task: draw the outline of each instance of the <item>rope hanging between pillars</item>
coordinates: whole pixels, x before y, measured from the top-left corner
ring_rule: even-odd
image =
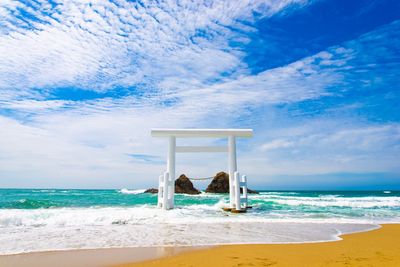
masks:
[[[186,177],[191,180],[207,180],[215,178],[212,176],[210,177],[196,178],[194,178]]]

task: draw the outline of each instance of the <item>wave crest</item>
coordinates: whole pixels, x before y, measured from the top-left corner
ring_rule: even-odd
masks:
[[[119,191],[119,192],[123,194],[140,194],[145,192],[147,190],[145,189],[141,189],[131,190],[124,188]]]

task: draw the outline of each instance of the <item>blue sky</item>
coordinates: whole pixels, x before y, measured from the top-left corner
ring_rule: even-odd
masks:
[[[255,138],[239,141],[239,170],[249,176],[249,183],[258,188],[275,189],[400,189],[400,2],[393,0],[371,0],[349,1],[340,0],[196,1],[102,1],[54,0],[14,1],[7,0],[0,3],[0,187],[141,188],[155,185],[158,177],[165,167],[166,142],[150,138],[151,127],[214,128],[242,127],[255,129]],[[177,171],[192,176],[208,176],[226,168],[227,158],[220,155],[178,155]],[[200,140],[201,143],[223,143],[224,140]],[[181,142],[194,144],[190,139]]]

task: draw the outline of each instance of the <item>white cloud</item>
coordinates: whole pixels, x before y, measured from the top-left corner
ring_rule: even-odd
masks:
[[[54,7],[46,1],[32,2],[33,8],[26,4],[11,2],[2,2],[0,9],[5,18],[0,46],[0,88],[15,88],[25,90],[30,88],[76,86],[92,90],[106,90],[114,86],[130,86],[145,82],[159,82],[167,77],[178,77],[182,79],[203,81],[214,77],[222,72],[231,71],[240,65],[241,52],[230,48],[228,42],[230,38],[239,38],[240,34],[231,32],[233,27],[243,27],[238,21],[253,21],[252,13],[256,11],[265,16],[271,16],[291,4],[303,1],[182,1],[178,3],[168,2],[157,3],[152,1],[142,3],[123,1],[114,2],[106,1],[57,1]],[[27,18],[22,21],[18,15],[20,8],[29,13],[35,19]],[[246,30],[253,30],[248,25]]]
[[[343,84],[349,61],[354,58],[354,50],[342,47],[336,47],[281,67],[265,71],[252,75],[243,61],[244,52],[230,47],[229,40],[248,42],[246,34],[256,30],[245,23],[254,20],[253,13],[266,17],[285,11],[293,3],[306,4],[308,1],[184,1],[180,4],[147,2],[140,4],[121,0],[114,3],[107,1],[61,1],[53,8],[41,0],[33,10],[19,2],[9,1],[0,3],[0,16],[7,18],[0,31],[0,108],[18,116],[0,117],[0,184],[9,176],[20,181],[21,186],[31,185],[54,186],[74,185],[131,187],[140,184],[154,184],[158,175],[164,167],[160,163],[165,153],[165,141],[150,138],[150,128],[155,127],[230,127],[238,124],[255,126],[256,132],[255,139],[246,141],[249,145],[240,156],[240,169],[261,181],[264,174],[304,174],[340,171],[399,171],[397,157],[400,153],[399,126],[391,123],[375,126],[365,125],[355,121],[353,125],[330,120],[303,120],[301,125],[287,118],[285,128],[267,121],[274,116],[271,106],[294,103],[331,95],[330,87]],[[76,101],[47,99],[53,88],[70,86],[101,92],[109,90],[114,86],[133,87],[139,92],[133,95]],[[198,161],[190,161],[190,157],[182,159],[182,169],[196,175],[207,176],[225,167],[225,159],[220,156],[208,156]],[[37,20],[28,25],[10,14],[19,7],[29,10]],[[156,159],[154,165],[134,158],[131,154],[147,155]],[[257,111],[246,117],[248,108]],[[207,169],[197,162],[207,162]]]
[[[328,119],[322,120],[308,120],[307,124],[292,121],[293,127],[276,127],[257,133],[270,141],[259,146],[254,146],[253,152],[248,152],[251,156],[245,160],[247,165],[252,166],[251,170],[257,170],[252,175],[257,176],[258,170],[263,169],[267,175],[311,175],[320,173],[345,172],[352,173],[367,172],[388,172],[399,173],[398,157],[400,153],[400,124],[390,123],[372,126],[353,121],[348,121]]]
[[[0,138],[4,141],[0,148],[0,154],[7,155],[7,160],[2,161],[4,169],[18,177],[22,177],[28,173],[33,176],[52,177],[57,176],[65,184],[73,184],[86,177],[103,177],[111,180],[101,183],[105,185],[126,186],[126,181],[145,183],[143,177],[156,177],[163,168],[157,161],[156,168],[130,157],[129,154],[141,154],[153,156],[164,155],[165,149],[163,140],[155,140],[150,137],[150,128],[158,127],[230,127],[247,107],[255,108],[273,104],[298,102],[303,100],[316,98],[329,93],[325,90],[327,86],[339,81],[341,77],[332,68],[338,68],[334,63],[335,58],[343,58],[348,55],[344,53],[332,56],[330,52],[324,52],[288,65],[253,75],[240,75],[226,79],[212,85],[204,84],[196,71],[189,71],[183,68],[179,79],[165,78],[158,84],[163,90],[156,93],[149,92],[145,97],[135,96],[78,101],[44,100],[4,100],[2,104],[4,108],[28,114],[31,118],[27,124],[8,119],[3,121],[2,129],[7,129]],[[210,169],[217,171],[226,165],[217,155],[201,159],[203,161],[213,159],[206,170],[188,160],[182,159],[182,169],[198,175],[207,176]],[[267,145],[263,138],[264,150],[278,150],[283,147],[290,148],[293,144],[289,138]],[[204,68],[203,73],[212,73],[217,71],[211,62],[207,64],[199,60],[193,68]],[[328,58],[333,62],[330,67],[322,66],[318,63]],[[264,173],[271,169],[259,166],[256,173]],[[190,70],[190,61],[183,60]],[[45,135],[31,134],[37,130]],[[14,148],[15,141],[19,143],[21,147]],[[187,57],[198,55],[187,52]],[[179,54],[172,61],[179,61]],[[172,104],[161,104],[172,100]],[[204,57],[208,54],[214,55],[208,50]],[[174,75],[166,71],[168,77]],[[233,62],[229,59],[223,62]],[[25,166],[22,170],[20,164]]]
[[[292,146],[293,144],[292,142],[287,140],[281,139],[276,139],[266,143],[262,144],[261,146],[261,150],[265,151],[277,149],[282,148],[287,148]]]

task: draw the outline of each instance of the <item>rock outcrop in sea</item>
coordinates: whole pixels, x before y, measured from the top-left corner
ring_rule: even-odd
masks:
[[[229,176],[227,173],[223,172],[218,172],[214,177],[210,184],[207,187],[205,191],[205,192],[210,193],[228,193],[229,191]]]
[[[210,193],[229,193],[229,176],[226,172],[220,172],[215,175],[213,179],[206,189],[205,192]],[[248,194],[258,194],[258,192],[253,190],[247,189]],[[241,191],[242,193],[242,189],[241,187]]]
[[[211,193],[229,193],[229,175],[224,172],[220,172],[215,175],[213,179],[204,192]],[[194,195],[202,192],[195,188],[190,180],[185,174],[181,174],[178,179],[175,180],[175,193],[190,194]],[[154,188],[150,188],[145,191],[145,193],[151,193],[155,194],[158,193],[158,189]],[[248,194],[258,194],[258,192],[247,188]],[[241,190],[242,193],[242,187]]]
[[[178,179],[175,180],[175,193],[182,194],[189,194],[193,195],[196,194],[200,194],[201,192],[193,186],[193,184],[190,180],[186,175],[182,174],[183,175],[180,175]],[[144,193],[149,193],[156,194],[158,193],[158,189],[154,188],[149,188],[151,189],[147,189]]]
[[[200,194],[201,192],[193,186],[193,184],[187,176],[183,174],[181,174],[178,179],[175,180],[175,193],[180,193],[196,195],[194,194]]]
[[[152,188],[145,190],[144,193],[148,193],[157,194],[158,193],[158,189],[154,188]]]

